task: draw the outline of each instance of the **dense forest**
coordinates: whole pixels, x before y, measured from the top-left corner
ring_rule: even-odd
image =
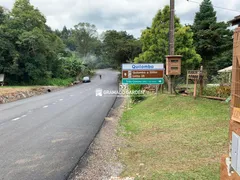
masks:
[[[165,6],[163,9],[159,10],[154,18],[151,26],[142,31],[142,36],[138,39],[124,31],[108,30],[99,35],[96,25],[81,21],[71,29],[64,26],[62,30],[53,30],[47,25],[45,16],[27,0],[16,0],[16,1],[11,11],[1,6],[0,7],[0,74],[5,74],[7,84],[26,84],[49,85],[51,81],[66,80],[66,82],[79,78],[87,74],[91,74],[94,69],[105,68],[110,68],[120,69],[122,63],[133,62],[139,63],[152,62],[165,62],[165,55],[167,55],[169,50],[168,40],[169,36],[169,28],[170,10],[169,6]],[[182,25],[179,18],[175,16],[175,42],[176,54],[183,55],[183,74],[185,74],[187,69],[195,69],[202,65],[207,69],[210,75],[215,75],[218,70],[232,64],[232,31],[228,28],[229,24],[222,22],[217,22],[216,13],[210,0],[204,0],[200,7],[200,11],[196,13],[193,25]]]

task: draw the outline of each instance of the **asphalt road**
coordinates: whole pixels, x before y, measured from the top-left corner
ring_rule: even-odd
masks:
[[[96,89],[101,88],[107,90],[118,90],[117,79],[117,73],[109,70],[104,70],[97,72],[102,74],[101,81],[98,76],[92,79],[92,83],[83,84],[79,85],[59,91],[18,101],[12,103],[0,105],[0,180],[65,180],[69,174],[73,169],[97,133],[104,119],[114,102],[116,96],[104,97],[96,97]]]

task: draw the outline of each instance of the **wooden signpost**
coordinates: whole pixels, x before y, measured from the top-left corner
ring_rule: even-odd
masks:
[[[197,94],[197,85],[199,80],[200,84],[200,94],[201,96],[203,92],[204,80],[207,76],[207,75],[206,71],[203,71],[203,66],[201,66],[200,70],[188,70],[187,73],[187,88],[188,86],[189,80],[193,80],[194,82],[194,91],[193,95],[196,100]]]

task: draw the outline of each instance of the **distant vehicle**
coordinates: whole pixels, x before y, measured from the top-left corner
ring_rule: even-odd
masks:
[[[91,82],[90,77],[87,76],[83,78],[83,83],[86,83]]]

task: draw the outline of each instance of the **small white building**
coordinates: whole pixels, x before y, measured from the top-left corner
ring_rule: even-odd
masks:
[[[232,74],[232,66],[228,66],[230,67],[227,67],[218,71],[218,73],[222,75],[222,79],[224,83],[230,83],[231,82]]]
[[[229,66],[229,67],[219,70],[218,73],[231,73],[232,71],[232,66]]]

